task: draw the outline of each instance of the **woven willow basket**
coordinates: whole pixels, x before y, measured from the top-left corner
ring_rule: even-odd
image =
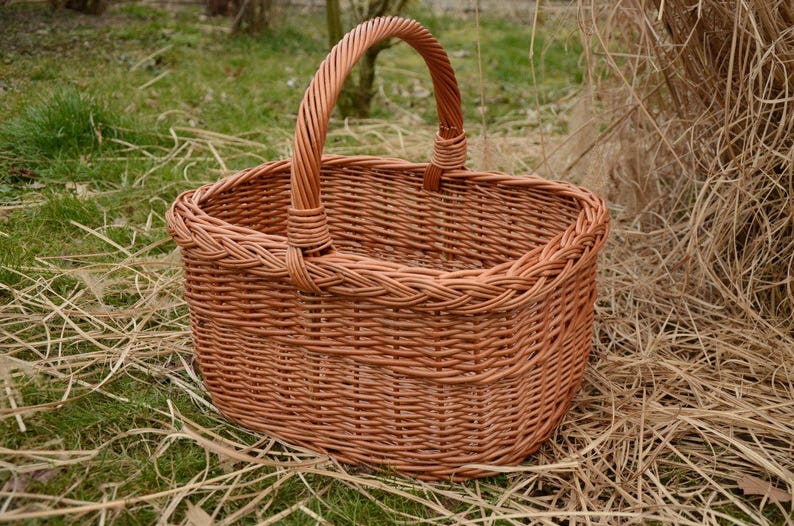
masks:
[[[214,403],[224,415],[248,427],[334,457],[341,461],[401,471],[426,479],[463,479],[489,474],[488,465],[516,465],[548,438],[562,417],[580,383],[591,342],[597,253],[606,239],[609,217],[603,201],[582,188],[529,175],[517,176],[464,169],[466,153],[459,92],[449,60],[439,43],[416,21],[384,17],[364,23],[343,38],[322,63],[299,108],[292,159],[266,163],[179,196],[167,216],[171,234],[181,247],[196,356]],[[345,77],[370,46],[391,36],[403,39],[423,55],[432,76],[440,124],[431,163],[419,164],[391,158],[322,155],[328,121]]]

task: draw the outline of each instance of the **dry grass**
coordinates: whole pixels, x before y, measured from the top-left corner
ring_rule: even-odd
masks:
[[[648,224],[664,223],[679,242],[668,248],[670,261],[677,261],[686,271],[686,286],[756,324],[769,324],[790,335],[794,333],[794,105],[794,11],[790,2],[762,0],[730,3],[717,0],[659,0],[648,2],[631,0],[609,3],[582,1],[579,23],[589,42],[591,79],[598,102],[619,114],[600,141],[621,144],[616,155],[625,162],[612,164],[617,196],[633,196],[629,210]],[[604,84],[597,79],[599,69],[611,71],[613,81]]]
[[[686,121],[662,95],[659,74],[691,83],[680,70],[649,70],[657,56],[623,49],[631,57],[611,56],[627,83],[610,91],[594,77],[590,99],[565,102],[574,134],[567,140],[537,137],[508,119],[488,130],[497,165],[519,169],[533,163],[523,148],[528,143],[549,150],[543,169],[599,184],[583,166],[598,167],[610,175],[617,219],[602,261],[594,352],[580,393],[554,438],[522,466],[503,470],[505,475],[463,484],[429,484],[394,476],[377,476],[248,432],[223,420],[214,410],[194,368],[178,256],[164,240],[135,253],[107,238],[107,253],[40,259],[37,267],[18,270],[25,277],[14,285],[0,284],[0,419],[5,436],[0,454],[0,521],[60,518],[67,522],[138,522],[146,511],[163,524],[307,524],[372,523],[366,515],[354,517],[338,496],[341,491],[405,524],[612,524],[621,523],[702,524],[794,524],[794,339],[785,309],[776,317],[767,301],[790,307],[791,280],[768,271],[791,257],[784,218],[791,218],[791,157],[780,156],[792,136],[761,135],[775,130],[726,131],[715,140],[711,120]],[[105,442],[51,440],[27,442],[25,432],[45,415],[57,416],[88,400],[110,400],[136,418],[109,433]],[[372,151],[416,159],[426,154],[433,130],[417,125],[410,115],[387,123],[374,121],[335,132],[358,140],[344,152]],[[174,145],[162,160],[186,168],[199,159],[216,159],[219,174],[231,158],[257,147],[247,139],[185,129],[174,131]],[[582,26],[611,50],[612,23],[638,16],[630,1],[608,14],[582,5]],[[145,448],[156,470],[150,492],[123,483],[148,468],[124,464],[125,451]],[[132,407],[119,384],[153,385],[164,396]],[[767,229],[762,249],[739,248],[729,224],[750,229],[745,237],[758,245],[762,226]],[[737,143],[736,134],[755,146],[739,159],[713,147]],[[200,457],[189,477],[177,479],[173,464],[187,454]],[[602,133],[590,114],[605,104],[618,105]],[[37,491],[37,485],[54,477],[68,478],[57,493]],[[92,480],[110,461],[120,465],[116,478]],[[738,103],[731,103],[720,118],[739,123]],[[763,103],[757,93],[736,89],[754,108]],[[780,101],[782,124],[791,125],[790,102]],[[655,23],[652,15],[640,33],[646,46]],[[702,101],[693,99],[686,111],[703,111]],[[594,53],[589,58],[594,73],[603,56]],[[667,17],[678,2],[666,1]]]
[[[168,401],[135,408],[136,424],[119,430],[105,443],[86,448],[55,440],[0,450],[5,485],[0,491],[2,520],[61,518],[75,522],[120,520],[150,510],[165,524],[233,524],[244,518],[268,523],[329,524],[355,522],[330,495],[342,488],[405,523],[479,524],[568,523],[608,524],[658,521],[665,524],[792,523],[790,496],[794,485],[792,340],[775,330],[724,317],[725,309],[680,289],[679,275],[662,270],[670,266],[664,255],[671,236],[667,229],[641,233],[631,222],[619,223],[603,263],[595,350],[575,405],[552,441],[522,467],[504,470],[506,475],[465,484],[426,484],[398,477],[379,477],[250,433],[217,416],[194,368],[177,254],[157,244],[134,254],[108,240],[108,254],[41,259],[41,267],[23,270],[30,278],[2,290],[11,297],[0,309],[3,355],[5,430],[21,433],[41,412],[57,412],[92,395],[128,404],[115,387],[124,378],[156,384],[170,395]],[[142,495],[118,481],[106,482],[103,500],[80,498],[82,488],[115,451],[146,446],[154,464],[200,450],[206,459],[186,483],[172,481],[164,472],[154,490]],[[393,154],[418,155],[432,131],[373,122],[356,129],[362,142],[395,144]],[[193,131],[178,141],[169,155],[213,156],[242,140]],[[39,480],[68,473],[74,479],[58,495],[27,490]],[[768,495],[747,495],[738,487],[749,483]],[[25,395],[31,385],[45,392],[47,397]],[[181,411],[170,397],[188,400]],[[122,306],[108,300],[120,296],[128,298]],[[70,286],[57,285],[67,276]]]

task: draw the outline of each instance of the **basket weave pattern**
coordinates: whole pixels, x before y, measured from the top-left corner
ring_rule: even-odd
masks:
[[[307,91],[298,114],[293,159],[266,163],[181,195],[168,213],[169,230],[181,249],[195,349],[204,379],[218,410],[236,422],[351,463],[387,467],[428,479],[462,479],[489,474],[488,466],[517,464],[552,434],[579,385],[590,348],[597,254],[607,236],[609,216],[603,200],[573,185],[526,176],[468,170],[458,87],[446,54],[432,36],[415,21],[383,17],[363,24],[346,36],[323,63]],[[345,76],[370,45],[390,36],[404,39],[426,59],[433,80],[440,125],[431,163],[419,164],[398,159],[322,155],[328,120]]]

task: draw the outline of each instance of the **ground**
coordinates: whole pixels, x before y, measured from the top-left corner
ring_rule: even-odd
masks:
[[[326,51],[321,15],[297,13],[260,38],[228,36],[228,20],[205,18],[198,7],[122,2],[100,18],[49,10],[41,3],[0,7],[0,378],[0,519],[81,523],[87,522],[208,524],[267,523],[300,524],[469,523],[474,524],[658,522],[688,524],[785,524],[792,521],[792,370],[783,359],[782,337],[715,325],[710,307],[701,298],[679,297],[671,284],[682,277],[665,271],[664,254],[645,242],[660,233],[636,231],[616,205],[613,239],[602,261],[593,355],[570,413],[550,442],[524,464],[499,476],[463,483],[420,483],[397,475],[381,476],[271,440],[226,421],[214,410],[193,359],[178,251],[165,233],[164,213],[179,193],[248,166],[290,155],[292,130],[300,96]],[[486,17],[482,22],[483,79],[479,74],[473,17],[416,12],[446,46],[460,80],[472,148],[470,165],[571,177],[581,182],[588,172],[568,167],[579,154],[563,137],[581,122],[582,51],[574,17],[548,18],[536,36],[535,83],[528,54],[533,29],[526,22]],[[423,66],[404,45],[384,54],[372,120],[332,123],[326,151],[397,156],[418,161],[428,157],[434,129],[434,111]],[[626,314],[653,295],[657,314],[635,319]],[[671,313],[687,311],[691,322],[671,322]],[[484,105],[488,140],[483,142],[481,110]],[[553,151],[564,151],[563,159],[542,162]]]

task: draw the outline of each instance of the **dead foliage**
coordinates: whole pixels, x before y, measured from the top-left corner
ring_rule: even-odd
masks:
[[[0,520],[63,518],[67,523],[110,522],[148,509],[164,524],[235,524],[244,519],[270,525],[288,520],[324,525],[346,522],[331,494],[340,486],[407,524],[636,524],[794,524],[794,342],[791,331],[791,226],[791,110],[786,84],[775,75],[789,34],[785,28],[763,48],[756,38],[766,23],[745,8],[762,2],[736,2],[739,20],[732,23],[733,70],[717,58],[711,26],[681,44],[674,14],[697,18],[699,10],[718,9],[721,4],[707,0],[691,6],[668,0],[659,14],[642,2],[581,4],[580,25],[590,45],[586,59],[591,78],[583,99],[560,103],[571,129],[570,137],[538,137],[535,126],[506,119],[489,128],[489,143],[472,153],[517,172],[541,160],[541,170],[602,186],[612,196],[616,220],[601,263],[594,346],[582,387],[564,421],[551,440],[520,467],[503,469],[503,476],[464,483],[424,483],[397,476],[378,475],[253,434],[223,420],[213,408],[193,363],[177,253],[159,243],[135,250],[108,242],[107,254],[41,258],[36,268],[22,268],[16,285],[0,284],[0,423],[17,445],[0,447]],[[86,497],[91,475],[113,452],[146,446],[153,462],[183,454],[184,445],[202,452],[207,462],[186,481],[161,479],[163,488],[147,491],[106,480],[99,496]],[[134,427],[113,431],[102,444],[81,448],[35,432],[40,419],[91,395],[113,400],[140,417]],[[367,121],[353,127],[336,123],[331,132],[354,139],[336,153],[375,153],[417,159],[426,154],[434,131],[407,114],[390,122]],[[225,173],[227,160],[259,148],[255,141],[196,129],[172,130],[174,147],[162,157],[192,177],[191,166],[198,159],[216,159],[217,169],[209,178]],[[136,406],[114,390],[114,382],[128,378],[165,386],[191,402],[181,410],[172,402]],[[714,67],[701,82],[729,82],[736,92],[716,96],[705,84],[697,93],[686,70],[672,60],[691,55]],[[59,470],[81,473],[57,494],[35,490]],[[745,56],[761,60],[756,69],[738,65]],[[773,16],[786,11],[780,2],[769,4]],[[48,396],[31,396],[29,386],[39,386]],[[120,306],[107,299],[121,293],[127,300]],[[604,81],[603,67],[618,79]],[[283,153],[288,155],[290,138],[285,135]],[[788,276],[779,273],[788,261]]]
[[[613,196],[627,206],[629,214],[652,226],[665,226],[676,241],[669,248],[668,259],[685,270],[681,284],[724,306],[727,312],[779,328],[790,335],[794,333],[794,107],[794,10],[788,1],[657,0],[650,2],[632,0],[619,2],[581,2],[580,24],[588,45],[588,58],[594,106],[611,110],[599,143],[615,147],[608,170],[615,181]],[[607,81],[599,80],[605,70],[610,73]]]

